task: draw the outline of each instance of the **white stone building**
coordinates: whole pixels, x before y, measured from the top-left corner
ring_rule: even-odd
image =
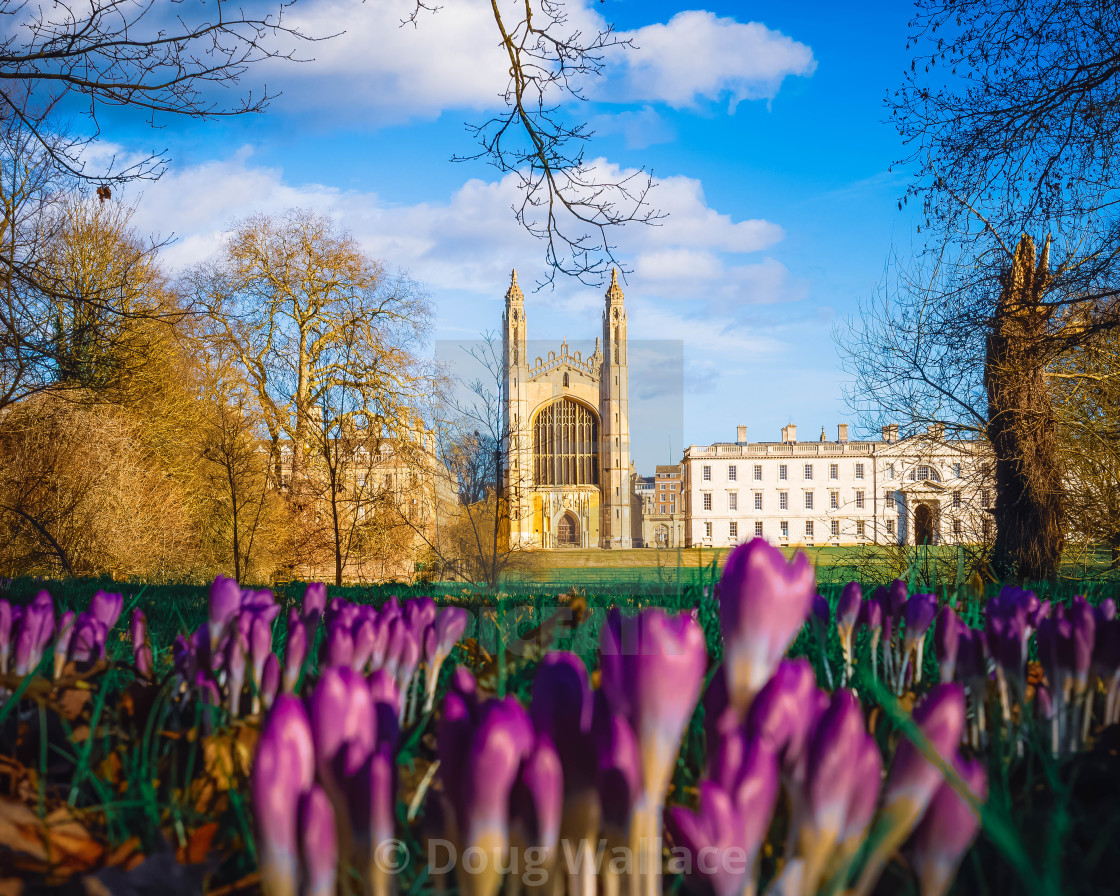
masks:
[[[778,545],[973,544],[991,540],[993,487],[990,481],[991,462],[987,447],[979,441],[946,440],[938,430],[899,440],[897,426],[884,427],[882,440],[849,441],[845,424],[839,425],[836,440],[828,440],[823,429],[817,441],[798,442],[794,424],[783,428],[781,442],[747,442],[745,426],[738,426],[737,441],[690,447],[684,452],[685,545],[731,546],[758,536]]]

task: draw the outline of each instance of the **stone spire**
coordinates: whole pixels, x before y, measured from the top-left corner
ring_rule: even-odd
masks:
[[[623,293],[618,283],[618,273],[617,268],[612,268],[611,282],[605,295],[611,305],[622,304],[624,299]]]
[[[505,296],[507,302],[514,303],[523,303],[525,297],[518,284],[516,269],[513,269],[511,275],[511,282],[508,290]]]

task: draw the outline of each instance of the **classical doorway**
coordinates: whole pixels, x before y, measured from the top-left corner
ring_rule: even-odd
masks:
[[[559,521],[557,528],[557,544],[561,547],[578,547],[580,544],[580,530],[579,523],[575,516],[570,512],[565,512]]]
[[[928,504],[920,503],[915,507],[914,518],[915,545],[935,544],[934,512]]]

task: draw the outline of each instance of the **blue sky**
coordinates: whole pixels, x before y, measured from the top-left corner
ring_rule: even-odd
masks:
[[[598,131],[586,154],[608,170],[650,169],[658,182],[653,202],[670,215],[659,228],[633,227],[617,235],[619,257],[632,271],[625,281],[631,340],[682,340],[683,384],[666,392],[683,411],[666,412],[666,430],[682,429],[686,445],[731,439],[741,422],[754,440],[778,439],[780,426],[792,420],[806,439],[849,419],[840,394],[843,376],[831,333],[879,284],[892,249],[906,255],[915,241],[913,217],[897,209],[907,174],[887,169],[904,151],[886,117],[882,97],[900,83],[906,57],[907,3],[710,3],[694,6],[634,0],[566,0],[574,21],[591,26],[603,19],[634,35],[640,49],[608,64],[608,75],[578,110]],[[258,69],[244,83],[284,91],[265,115],[214,122],[167,121],[159,132],[119,112],[103,120],[103,136],[125,152],[166,148],[173,162],[161,181],[124,188],[142,231],[175,240],[163,253],[173,270],[212,254],[233,221],[253,213],[308,205],[333,215],[377,257],[426,285],[436,310],[433,340],[471,340],[501,324],[502,300],[513,266],[525,287],[544,274],[544,247],[517,229],[509,209],[512,187],[484,163],[451,164],[449,157],[473,151],[463,125],[497,109],[504,82],[487,1],[449,0],[415,29],[395,26],[410,0],[301,0],[292,11],[296,23],[317,34],[346,29],[340,38],[303,48],[311,62]],[[530,339],[577,342],[599,333],[603,288],[559,280],[554,288],[526,293]],[[633,452],[642,473],[667,460],[667,441],[650,420]],[[679,456],[678,435],[667,432]]]

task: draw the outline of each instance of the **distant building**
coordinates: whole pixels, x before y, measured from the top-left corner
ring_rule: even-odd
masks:
[[[681,465],[657,465],[654,477],[647,477],[642,480],[645,498],[642,502],[641,535],[641,546],[657,548],[676,548],[684,545],[685,519],[683,499],[683,476]]]
[[[594,352],[586,359],[563,343],[545,357],[527,357],[527,326],[524,299],[514,270],[506,296],[503,337],[503,431],[509,435],[503,482],[510,501],[510,544],[548,548],[575,547],[629,548],[635,543],[629,443],[627,325],[623,294],[614,271],[606,294],[602,322],[602,342],[597,337]]]
[[[884,427],[881,440],[849,441],[845,424],[838,427],[836,440],[827,439],[823,428],[819,440],[799,442],[793,423],[783,428],[781,442],[747,442],[745,426],[739,426],[737,441],[687,448],[682,463],[686,545],[729,546],[760,536],[777,545],[819,545],[983,543],[992,539],[992,494],[990,451],[982,441],[946,440],[937,428],[900,440],[897,425]]]

